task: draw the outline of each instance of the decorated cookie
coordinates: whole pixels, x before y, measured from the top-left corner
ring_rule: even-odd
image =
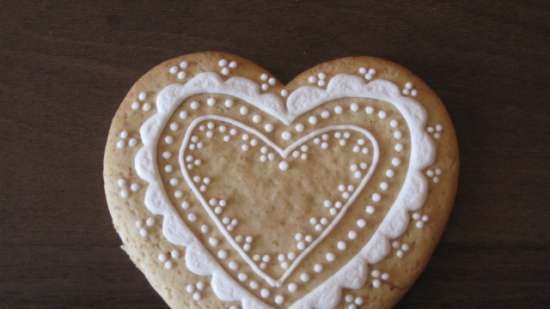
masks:
[[[457,184],[458,156],[456,137],[449,116],[437,96],[424,82],[402,67],[379,58],[351,57],[327,62],[305,71],[285,86],[266,70],[247,60],[227,53],[203,52],[171,59],[155,67],[137,81],[121,104],[113,120],[105,150],[104,177],[107,202],[124,250],[172,309],[264,309],[268,308],[317,309],[390,308],[411,286],[424,268],[440,237],[452,207]]]

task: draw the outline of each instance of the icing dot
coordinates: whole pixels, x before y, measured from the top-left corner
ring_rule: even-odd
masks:
[[[371,215],[375,212],[375,208],[371,205],[367,205],[369,206],[366,206],[365,210],[367,214]]]
[[[218,66],[221,67],[225,67],[227,64],[227,60],[225,59],[220,59],[218,62]]]
[[[386,112],[382,110],[378,112],[378,118],[383,119],[387,118],[386,117]]]
[[[173,66],[169,68],[169,73],[173,75],[177,73],[178,72],[178,68],[177,66]]]
[[[381,195],[378,193],[373,193],[371,197],[371,199],[375,202],[377,202],[381,200]]]
[[[181,71],[177,73],[177,79],[180,79],[181,80],[185,78],[186,77],[186,73],[183,71]]]
[[[130,190],[133,192],[137,192],[140,188],[140,185],[136,183],[132,183],[130,186]]]
[[[218,258],[223,259],[227,258],[227,253],[226,251],[222,249],[223,250],[219,250],[217,253]]]
[[[291,133],[287,131],[283,131],[285,132],[282,132],[281,137],[285,140],[289,140],[291,137]]]
[[[302,132],[304,129],[304,125],[300,123],[298,123],[297,125],[296,123],[295,130],[298,132]]]
[[[200,105],[201,104],[197,101],[192,101],[190,104],[190,108],[194,110],[198,109]]]
[[[116,143],[116,147],[120,149],[124,147],[125,145],[125,144],[124,140],[120,140]]]
[[[138,110],[140,106],[139,102],[135,101],[131,104],[131,109],[134,110]]]
[[[345,242],[343,241],[338,241],[337,244],[337,249],[340,251],[344,251],[346,248],[347,247]]]
[[[188,66],[188,62],[184,60],[179,63],[179,67],[182,69],[186,69]]]
[[[139,230],[139,233],[141,237],[146,237],[148,233],[146,229],[142,228]]]
[[[274,300],[276,304],[280,305],[281,304],[284,302],[284,297],[282,295],[278,295],[276,296],[275,296]]]
[[[338,105],[334,107],[334,112],[337,114],[341,114],[343,111],[342,107]]]
[[[310,116],[308,119],[308,121],[311,125],[315,125],[317,122],[317,118],[314,116]]]
[[[210,96],[207,100],[207,105],[211,107],[215,105],[216,101],[215,98],[211,97]]]
[[[170,269],[173,267],[173,263],[170,261],[166,261],[164,264],[164,268],[169,270]]]
[[[240,114],[242,115],[246,115],[248,112],[248,108],[245,106],[241,106],[239,112],[240,110]]]
[[[389,186],[387,182],[381,182],[379,185],[379,186],[382,191],[386,191],[387,190]]]
[[[258,283],[255,281],[251,281],[249,284],[250,288],[254,290],[258,288]]]
[[[255,123],[257,123],[261,122],[262,119],[261,116],[256,114],[257,115],[253,115],[252,120]]]
[[[368,114],[373,114],[374,112],[374,108],[370,106],[368,106],[365,108],[365,112]]]
[[[150,104],[146,102],[146,103],[143,104],[142,108],[143,112],[144,110],[145,112],[150,110],[151,109],[151,105]]]
[[[403,149],[403,144],[399,143],[398,143],[394,146],[394,150],[397,152],[401,152]]]
[[[335,256],[334,254],[329,252],[329,253],[326,254],[325,257],[328,262],[333,262],[335,260]]]
[[[393,158],[391,162],[391,164],[395,167],[399,166],[401,164],[401,160],[398,158]]]
[[[237,262],[233,261],[231,261],[228,263],[228,267],[232,270],[237,270],[238,268],[238,266]]]
[[[231,108],[232,107],[234,102],[233,101],[232,99],[226,99],[224,102],[224,106],[228,108]]]
[[[390,127],[395,128],[398,126],[398,121],[394,119],[390,121]]]
[[[297,284],[293,283],[289,283],[288,287],[288,291],[291,293],[292,293],[296,292],[297,288]]]
[[[357,233],[355,231],[351,230],[350,232],[349,230],[347,237],[348,235],[348,239],[352,240],[356,239],[357,235]]]
[[[200,281],[199,280],[196,284],[196,288],[200,291],[204,290],[205,286],[204,282]]]
[[[260,295],[263,298],[267,298],[270,294],[269,290],[268,290],[264,288],[262,290],[261,288]]]
[[[326,110],[323,110],[320,114],[321,118],[326,119],[330,117],[330,112]]]
[[[299,274],[301,275],[299,276],[301,281],[304,282],[308,282],[310,278],[308,273],[302,272],[304,273]]]
[[[320,264],[315,264],[313,267],[313,271],[317,273],[319,273],[323,271],[323,266]]]
[[[241,281],[242,282],[247,280],[248,276],[244,273],[239,273],[238,276],[239,281]]]
[[[190,222],[195,222],[197,218],[197,216],[193,213],[189,213],[187,217]]]
[[[289,167],[288,163],[285,161],[281,161],[278,166],[281,171],[287,171]]]
[[[167,256],[163,253],[162,253],[158,255],[158,259],[160,262],[164,262],[167,261]]]
[[[179,127],[178,123],[174,122],[170,123],[169,127],[171,131],[177,131]]]
[[[385,174],[388,178],[392,178],[394,175],[395,174],[393,169],[390,169],[386,170]]]
[[[178,259],[180,256],[179,251],[178,251],[174,249],[174,250],[171,251],[170,254],[173,259]]]
[[[117,181],[117,185],[120,187],[122,187],[126,186],[126,180],[122,178],[119,178]]]
[[[138,100],[143,101],[145,100],[147,95],[146,96],[146,92],[143,92],[143,91],[139,93],[138,96]]]
[[[282,89],[280,92],[281,96],[286,97],[288,95],[288,91],[286,89]]]
[[[210,237],[208,240],[209,244],[213,247],[216,247],[217,246],[219,242],[218,239],[214,238],[215,237]]]
[[[188,115],[189,114],[185,111],[181,111],[179,114],[179,118],[182,119],[186,119]]]

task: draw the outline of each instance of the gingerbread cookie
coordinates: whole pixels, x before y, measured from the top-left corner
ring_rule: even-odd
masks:
[[[105,150],[104,173],[106,197],[115,227],[123,242],[123,249],[172,309],[214,308],[249,309],[280,308],[302,309],[363,308],[390,308],[410,287],[422,271],[441,235],[452,207],[457,184],[458,166],[457,142],[452,124],[440,100],[424,82],[402,67],[379,58],[353,57],[326,62],[306,71],[285,86],[258,65],[234,55],[217,52],[206,52],[182,56],[162,63],[145,74],[130,90],[114,117]]]

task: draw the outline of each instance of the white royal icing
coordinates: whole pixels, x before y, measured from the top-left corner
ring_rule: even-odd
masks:
[[[285,280],[289,277],[298,265],[321,241],[327,237],[345,214],[346,210],[354,203],[356,199],[368,182],[374,171],[377,165],[379,157],[379,149],[378,144],[370,132],[362,128],[351,125],[332,125],[321,129],[315,130],[300,138],[284,149],[280,147],[256,129],[247,126],[238,121],[229,118],[216,115],[206,115],[195,118],[189,126],[184,137],[180,150],[179,156],[182,173],[187,184],[222,233],[234,248],[256,273],[272,286],[276,287],[280,287]],[[209,203],[198,189],[191,177],[185,163],[186,153],[194,128],[200,123],[210,120],[213,120],[232,125],[242,130],[254,135],[276,152],[283,160],[279,166],[280,169],[284,171],[288,168],[288,164],[285,160],[289,157],[291,153],[314,138],[327,132],[342,130],[346,130],[358,132],[371,142],[373,146],[373,158],[368,170],[363,176],[361,181],[346,201],[341,210],[328,226],[312,243],[295,258],[289,267],[280,278],[276,279],[271,277],[259,268],[257,266],[250,257],[237,243],[232,236],[227,230],[209,205]]]
[[[343,267],[321,284],[288,307],[292,309],[332,309],[341,302],[342,289],[357,289],[364,285],[368,276],[368,264],[377,263],[391,252],[390,240],[398,238],[405,230],[410,220],[408,213],[422,208],[427,195],[428,183],[422,171],[434,161],[435,151],[431,139],[424,129],[427,115],[422,106],[412,98],[402,95],[398,86],[388,80],[376,80],[366,83],[362,77],[346,74],[339,74],[332,77],[325,83],[326,78],[324,74],[316,76],[316,82],[322,81],[323,89],[316,86],[301,86],[286,96],[286,109],[281,97],[268,93],[263,93],[256,82],[240,77],[231,77],[224,81],[218,74],[209,72],[198,74],[183,84],[175,84],[167,86],[157,95],[156,104],[157,112],[142,125],[140,133],[143,146],[136,155],[135,162],[137,174],[149,184],[145,196],[145,206],[153,213],[163,216],[163,234],[167,240],[174,244],[186,247],[185,254],[185,262],[189,271],[201,276],[211,276],[211,287],[216,296],[223,301],[239,301],[243,309],[255,309],[272,308],[231,278],[182,220],[163,189],[157,164],[157,146],[162,131],[171,116],[182,101],[190,96],[203,93],[212,93],[223,94],[235,97],[259,109],[287,125],[291,125],[294,119],[327,102],[343,98],[353,97],[377,99],[393,105],[402,115],[410,132],[410,156],[408,170],[401,189],[394,203],[370,239],[355,257],[351,258]],[[277,304],[283,304],[284,296],[276,295],[272,300]],[[312,115],[307,121],[313,125],[318,120]],[[327,252],[327,260],[334,260],[334,254]],[[420,216],[419,222],[426,222],[427,218]],[[378,114],[381,119],[386,116]]]

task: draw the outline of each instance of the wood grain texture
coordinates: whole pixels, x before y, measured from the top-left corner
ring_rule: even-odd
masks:
[[[167,308],[119,248],[120,241],[111,225],[102,187],[102,154],[111,118],[130,85],[152,66],[173,56],[203,50],[223,50],[244,56],[269,69],[283,81],[316,64],[334,58],[351,55],[374,55],[398,62],[425,79],[443,99],[455,123],[461,148],[461,177],[456,206],[443,239],[425,273],[396,308],[402,309],[461,308],[517,308],[546,309],[550,307],[550,72],[550,1],[363,1],[232,1],[119,2],[73,1],[0,1],[0,305],[1,309],[93,308],[98,309],[157,309]]]

